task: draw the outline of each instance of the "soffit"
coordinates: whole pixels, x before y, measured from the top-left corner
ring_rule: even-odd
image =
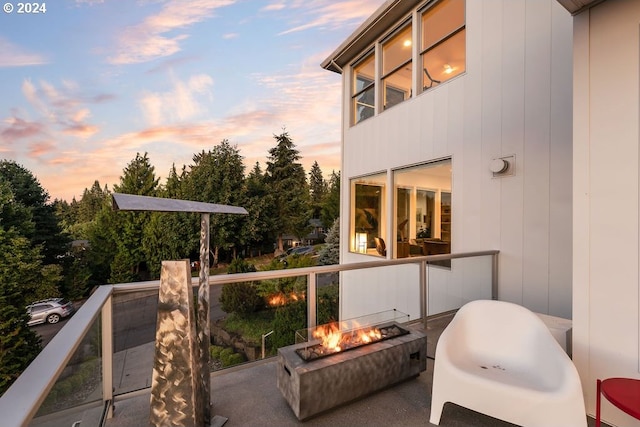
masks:
[[[556,0],[573,15],[578,14],[599,3],[603,2],[605,0]]]
[[[327,58],[320,64],[325,69],[341,73],[343,67],[354,59],[394,25],[404,16],[425,0],[388,0],[379,8],[357,29]]]

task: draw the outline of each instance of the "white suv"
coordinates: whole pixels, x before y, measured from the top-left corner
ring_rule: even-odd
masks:
[[[27,306],[27,313],[31,316],[28,325],[30,326],[47,322],[51,324],[54,324],[59,322],[61,318],[67,317],[74,313],[75,310],[73,304],[68,300],[61,298],[53,298],[45,300],[37,301]]]

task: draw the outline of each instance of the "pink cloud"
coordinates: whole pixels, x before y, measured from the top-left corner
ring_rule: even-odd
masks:
[[[17,67],[39,65],[47,64],[48,60],[42,55],[35,53],[28,52],[22,48],[12,43],[4,38],[0,37],[0,68],[7,67]]]
[[[294,2],[293,7],[302,9],[302,21],[306,18],[310,19],[278,34],[283,35],[306,30],[311,28],[320,27],[326,27],[330,29],[336,28],[355,21],[362,21],[370,16],[383,3],[379,0],[347,0],[338,2],[331,0],[322,0],[314,2]]]
[[[180,34],[172,37],[166,36],[168,32],[173,32],[209,18],[214,13],[215,9],[233,4],[236,0],[219,0],[215,1],[205,0],[172,0],[164,4],[159,13],[148,17],[141,23],[124,29],[118,40],[117,52],[108,58],[109,62],[115,64],[129,64],[146,62],[158,58],[172,55],[180,51],[180,42],[187,38],[187,34]]]
[[[29,121],[24,120],[18,117],[13,117],[7,120],[8,124],[0,133],[0,135],[5,143],[10,144],[18,140],[31,138],[37,136],[42,136],[45,132],[45,127],[42,123]]]
[[[56,145],[49,141],[43,141],[29,144],[29,149],[28,153],[29,157],[34,158],[40,158],[47,155],[52,152],[56,149]]]

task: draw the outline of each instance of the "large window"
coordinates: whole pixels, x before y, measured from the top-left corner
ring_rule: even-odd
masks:
[[[375,111],[375,56],[372,51],[354,66],[352,79],[353,83],[352,94],[352,101],[353,123],[354,124],[373,116]]]
[[[386,256],[385,228],[386,184],[386,174],[383,173],[351,180],[351,204],[352,208],[350,214],[350,251],[360,253],[381,256]]]
[[[421,49],[423,90],[427,90],[465,71],[466,46],[465,9],[465,0],[442,0],[429,7],[422,13],[421,22]]]
[[[410,23],[388,37],[388,40],[383,41],[382,50],[382,81],[384,97],[383,104],[385,109],[389,108],[405,100],[410,98],[412,85],[412,27]]]
[[[451,252],[451,224],[452,218],[451,199],[451,159],[440,161],[398,170],[394,174],[394,186],[396,190],[396,196],[394,206],[395,217],[396,241],[394,257],[399,258],[411,256],[433,255]]]

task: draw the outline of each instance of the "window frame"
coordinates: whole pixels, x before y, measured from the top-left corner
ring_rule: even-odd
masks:
[[[379,79],[382,92],[382,109],[385,110],[412,98],[412,89],[414,77],[413,56],[414,47],[413,34],[413,21],[411,17],[399,25],[392,31],[379,41],[381,56],[381,75]],[[408,28],[411,39],[411,48],[409,58],[384,74],[385,45],[389,45],[394,39]],[[386,80],[408,65],[410,65],[411,73],[410,80],[411,84],[409,88],[408,95],[401,101],[388,106],[387,100],[387,86],[397,92],[408,93],[401,88],[386,83]]]
[[[392,258],[401,258],[418,255],[416,245],[425,248],[422,253],[426,250],[430,251],[433,247],[440,253],[451,253],[451,234],[453,223],[452,205],[453,197],[453,157],[447,157],[405,166],[391,171],[393,192],[397,196],[398,189],[410,189],[410,205],[407,217],[408,223],[401,228],[407,227],[406,234],[401,236],[399,232],[404,219],[399,217],[399,201],[396,196],[392,203],[393,219],[392,217],[393,230],[397,231],[399,235],[394,234],[394,244],[395,248]],[[429,225],[429,236],[419,237],[418,222],[424,223],[417,219],[418,207],[418,192],[433,193],[433,203]],[[427,169],[433,167],[440,167],[449,168],[448,185],[442,185],[440,173],[417,181],[409,181],[400,179],[402,174]],[[448,235],[443,239],[443,223],[441,215],[443,205],[442,194],[449,194],[448,213],[450,220],[446,223]],[[427,205],[423,214],[429,218],[429,210]]]
[[[420,67],[423,71],[419,74],[421,77],[421,83],[420,87],[422,92],[425,92],[432,88],[434,84],[439,85],[466,72],[466,60],[467,56],[466,41],[466,4],[467,0],[460,0],[463,4],[463,17],[462,24],[432,43],[428,46],[423,46],[424,18],[429,12],[446,1],[457,1],[455,0],[438,0],[429,3],[417,12],[420,19],[419,32],[419,40],[418,57],[420,61]],[[463,31],[465,34],[464,64],[464,70],[443,80],[435,80],[431,75],[424,65],[424,58],[426,54],[436,49],[443,44],[457,35]],[[431,81],[427,87],[427,79]]]
[[[351,69],[351,124],[355,125],[367,119],[376,115],[375,107],[376,95],[376,89],[375,62],[376,60],[375,49],[371,48],[352,64]],[[356,83],[358,79],[356,72],[357,67],[368,61],[370,59],[372,59],[374,67],[374,73],[373,78],[370,83],[364,85],[362,89],[356,91]],[[359,120],[357,115],[359,104],[372,109],[372,114]],[[373,104],[369,104],[357,101],[359,97],[370,90],[373,92]]]
[[[350,203],[349,214],[350,218],[349,231],[349,239],[348,252],[355,254],[382,257],[386,256],[377,252],[374,241],[374,237],[381,237],[385,242],[387,255],[391,249],[386,237],[386,228],[387,209],[389,201],[387,180],[388,175],[387,171],[380,171],[369,174],[355,177],[349,179],[350,197]],[[367,209],[357,206],[358,197],[357,186],[380,187],[380,192],[378,204],[378,216],[376,219],[376,225],[371,228],[358,226],[362,215],[358,215],[358,209]],[[358,239],[358,234],[365,234],[366,244],[363,248],[362,244]],[[375,233],[369,233],[372,229]]]

